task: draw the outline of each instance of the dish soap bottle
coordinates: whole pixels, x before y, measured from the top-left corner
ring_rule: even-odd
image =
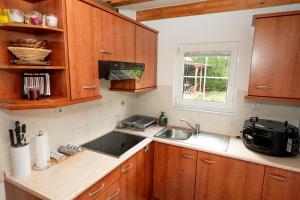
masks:
[[[159,118],[159,125],[162,126],[167,126],[168,120],[168,119],[165,112],[161,112],[161,114]]]

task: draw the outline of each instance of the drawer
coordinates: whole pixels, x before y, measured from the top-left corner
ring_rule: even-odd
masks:
[[[120,200],[121,198],[120,194],[121,192],[121,187],[120,187],[121,185],[119,180],[116,182],[108,189],[98,198],[96,199],[99,200]]]
[[[96,199],[105,191],[117,180],[120,178],[120,168],[118,167],[113,171],[102,179],[96,183],[83,193],[75,199],[78,200],[92,200]]]

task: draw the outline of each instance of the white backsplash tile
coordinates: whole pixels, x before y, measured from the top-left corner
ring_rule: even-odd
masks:
[[[116,126],[115,117],[117,114],[124,118],[134,114],[135,95],[128,93],[113,92],[109,90],[109,81],[100,81],[101,93],[104,98],[100,100],[64,107],[62,109],[62,113],[59,113],[57,109],[25,110],[11,112],[4,110],[0,110],[0,169],[7,170],[10,168],[10,162],[9,147],[10,145],[8,129],[14,127],[14,121],[18,120],[22,123],[26,123],[27,125],[28,138],[30,138],[37,134],[41,130],[49,133],[49,138],[50,150],[56,150],[59,145],[71,143],[72,144],[81,144],[104,134],[112,130]],[[126,101],[125,105],[121,107],[121,101]],[[34,159],[33,152],[30,158]]]

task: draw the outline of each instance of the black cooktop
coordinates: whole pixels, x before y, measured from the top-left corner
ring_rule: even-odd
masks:
[[[113,131],[112,131],[101,137],[82,145],[84,148],[101,153],[102,153],[116,157],[119,157],[124,153],[145,139],[145,138],[140,136],[128,134],[123,132]]]

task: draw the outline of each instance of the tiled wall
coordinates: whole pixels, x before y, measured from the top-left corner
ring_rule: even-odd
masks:
[[[9,138],[8,129],[13,127],[13,122],[18,120],[22,123],[26,123],[28,127],[28,136],[30,137],[36,135],[40,129],[49,133],[49,139],[50,147],[52,150],[56,149],[59,145],[68,143],[77,144],[81,144],[97,137],[112,130],[116,124],[116,115],[120,115],[122,119],[129,116],[134,113],[134,94],[115,92],[108,91],[109,86],[109,82],[105,81],[101,81],[101,94],[105,97],[101,100],[64,107],[63,108],[63,112],[60,114],[57,109],[32,110],[16,111],[11,112],[0,110],[0,169],[6,170],[10,167],[9,160]],[[123,100],[124,104],[121,103]]]

